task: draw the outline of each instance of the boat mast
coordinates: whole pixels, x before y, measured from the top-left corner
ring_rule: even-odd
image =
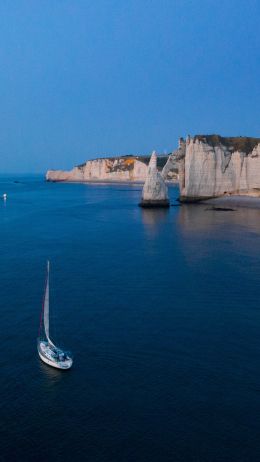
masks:
[[[47,261],[47,271],[45,281],[45,287],[43,299],[42,306],[42,308],[40,316],[40,323],[39,327],[38,336],[40,338],[42,327],[44,313],[45,303],[47,287],[49,274],[49,261]]]
[[[49,278],[50,264],[48,259],[47,264],[47,274],[46,278],[45,291],[43,301],[43,306],[41,314],[40,326],[39,331],[39,337],[42,325],[42,320],[44,324],[44,329],[46,337],[49,343],[54,346],[54,345],[50,339],[49,334]]]

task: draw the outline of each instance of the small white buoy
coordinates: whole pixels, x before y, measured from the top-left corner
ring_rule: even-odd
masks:
[[[5,192],[3,195],[3,199],[6,200],[7,198],[7,194]]]

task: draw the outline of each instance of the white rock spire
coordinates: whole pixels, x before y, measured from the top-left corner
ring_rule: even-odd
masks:
[[[157,156],[154,150],[149,161],[148,172],[146,180],[143,188],[142,195],[142,199],[139,205],[143,207],[169,207],[168,190],[166,185],[161,175],[158,171],[157,166]]]

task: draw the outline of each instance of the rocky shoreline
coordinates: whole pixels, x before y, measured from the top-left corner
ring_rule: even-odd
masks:
[[[214,206],[223,207],[243,207],[256,209],[260,209],[260,197],[258,196],[238,195],[234,195],[218,197],[219,198],[212,198],[205,201],[200,202],[200,203]]]

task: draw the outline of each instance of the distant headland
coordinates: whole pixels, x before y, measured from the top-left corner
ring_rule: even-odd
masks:
[[[48,170],[46,174],[46,180],[56,182],[96,182],[100,181],[131,182],[144,182],[147,175],[150,156],[128,155],[113,157],[106,157],[89,160],[82,164],[74,167],[71,171],[55,170]],[[161,171],[165,165],[170,155],[159,155],[157,162],[158,169]],[[177,170],[174,171],[170,170],[167,176],[167,179],[177,181]]]

